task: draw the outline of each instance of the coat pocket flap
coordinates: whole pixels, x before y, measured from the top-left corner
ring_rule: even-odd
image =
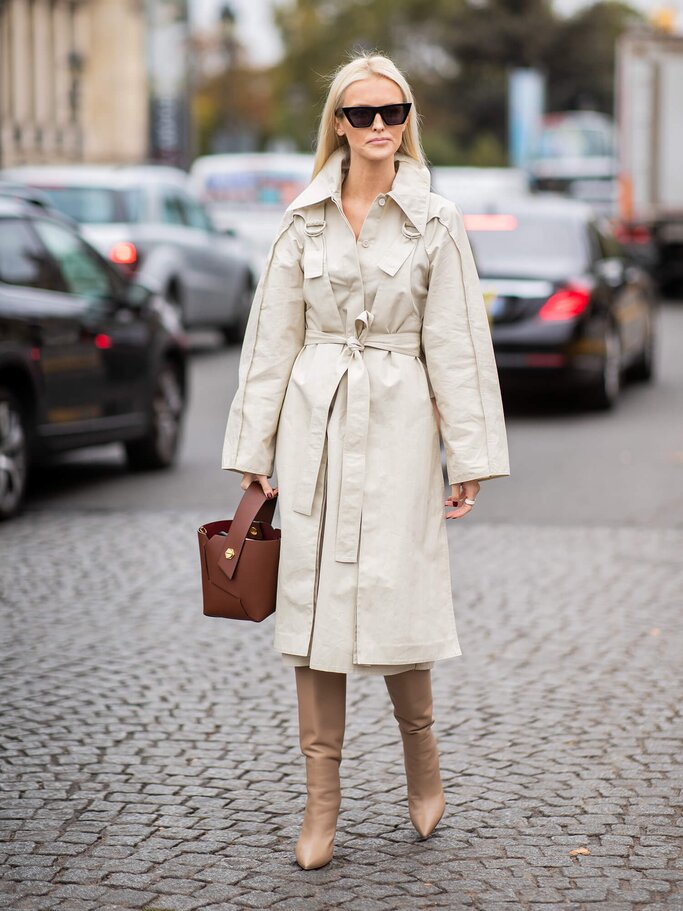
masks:
[[[393,245],[382,258],[378,264],[380,269],[390,276],[394,276],[398,271],[409,256],[412,254],[416,247],[416,238],[402,236],[400,241]]]

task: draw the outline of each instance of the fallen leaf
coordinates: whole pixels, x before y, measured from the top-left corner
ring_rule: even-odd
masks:
[[[581,855],[590,855],[590,850],[585,847],[579,847],[581,848],[574,849],[569,852],[570,856]]]
[[[658,636],[662,633],[660,628],[651,628],[649,631],[649,635],[654,636]]]

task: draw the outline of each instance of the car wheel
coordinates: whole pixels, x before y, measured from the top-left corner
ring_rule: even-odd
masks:
[[[619,334],[614,324],[609,324],[605,331],[603,342],[605,353],[601,372],[599,377],[589,391],[588,400],[591,407],[602,410],[610,409],[617,403],[621,389],[621,376],[622,372],[621,359],[621,342]]]
[[[652,323],[652,319],[648,317],[647,329],[642,350],[637,359],[631,366],[628,371],[629,375],[633,380],[645,382],[650,381],[654,376],[655,342],[654,329]]]
[[[166,302],[171,308],[175,314],[181,326],[185,327],[185,316],[181,292],[177,282],[172,280],[165,292],[164,297]]]
[[[251,280],[246,280],[239,294],[236,307],[238,316],[232,323],[222,329],[226,345],[239,344],[243,340],[254,294],[254,287]]]
[[[8,519],[19,511],[23,502],[28,478],[29,453],[25,414],[19,401],[9,390],[0,387],[0,520]]]
[[[169,468],[175,461],[179,446],[184,405],[184,396],[178,373],[171,364],[166,364],[158,376],[152,406],[150,425],[147,434],[141,439],[130,441],[125,444],[126,454],[129,467],[136,470]]]

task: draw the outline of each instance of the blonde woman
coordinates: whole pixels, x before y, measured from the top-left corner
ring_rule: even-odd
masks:
[[[371,54],[353,59],[334,75],[322,114],[312,181],[285,212],[253,302],[240,358],[239,385],[228,417],[222,467],[242,473],[242,489],[256,479],[268,496],[278,495],[282,536],[273,646],[295,670],[301,750],[306,762],[307,803],[294,856],[303,869],[318,868],[331,861],[341,797],[339,774],[345,726],[346,679],[348,673],[383,675],[402,737],[410,818],[421,838],[429,836],[446,808],[433,725],[431,671],[436,661],[461,655],[455,624],[445,520],[463,518],[474,508],[482,480],[509,475],[506,430],[490,333],[475,266],[458,208],[430,190],[430,177],[421,149],[417,111],[407,80],[387,57]],[[444,500],[439,435],[444,444],[451,495]],[[278,487],[268,483],[275,469]]]

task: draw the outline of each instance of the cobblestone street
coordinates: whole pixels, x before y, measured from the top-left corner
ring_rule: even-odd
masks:
[[[299,870],[292,854],[304,806],[304,763],[298,749],[294,676],[272,648],[272,618],[259,627],[202,617],[195,529],[212,512],[36,511],[0,528],[3,650],[3,889],[0,907],[16,911],[163,911],[229,911],[247,908],[316,911],[340,906],[355,911],[450,909],[561,911],[682,911],[681,725],[683,533],[680,529],[573,527],[455,522],[449,525],[457,624],[464,655],[435,665],[435,723],[448,802],[446,813],[432,838],[420,843],[408,816],[399,734],[382,678],[350,678],[348,723],[342,772],[344,795],[333,862],[319,871]]]

